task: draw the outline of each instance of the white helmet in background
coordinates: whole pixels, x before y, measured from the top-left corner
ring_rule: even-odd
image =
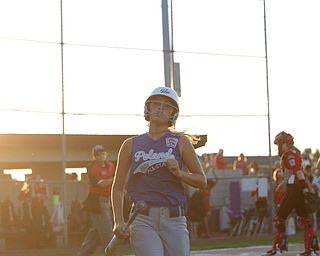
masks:
[[[175,107],[175,111],[171,117],[169,126],[174,126],[177,119],[179,115],[179,98],[177,93],[172,89],[168,87],[158,87],[152,91],[150,95],[147,99],[145,103],[144,112],[144,116],[147,121],[151,120],[150,119],[150,115],[149,104],[152,100],[154,96],[163,96],[167,97],[171,99],[174,107]]]

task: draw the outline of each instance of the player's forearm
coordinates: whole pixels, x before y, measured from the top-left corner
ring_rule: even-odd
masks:
[[[120,223],[124,222],[123,215],[123,201],[124,195],[123,190],[119,189],[118,189],[115,187],[113,187],[111,193],[111,199],[113,212],[114,220],[115,223]]]
[[[206,188],[207,184],[207,182],[206,178],[204,174],[195,173],[183,172],[184,171],[180,172],[179,178],[184,182],[189,185],[193,187],[200,188]]]
[[[101,187],[104,187],[112,184],[113,180],[113,177],[108,179],[103,179],[97,182],[97,185]]]

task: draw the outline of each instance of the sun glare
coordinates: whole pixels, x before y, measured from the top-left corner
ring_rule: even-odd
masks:
[[[6,169],[2,172],[6,175],[10,175],[12,180],[21,181],[25,181],[26,177],[27,176],[32,175],[32,169]],[[75,180],[80,181],[82,176],[82,174],[87,172],[86,168],[66,168],[65,173],[70,175],[74,175],[75,179]]]
[[[2,172],[6,175],[11,175],[11,179],[14,180],[21,181],[25,181],[25,176],[28,175],[32,174],[32,169],[6,169]]]

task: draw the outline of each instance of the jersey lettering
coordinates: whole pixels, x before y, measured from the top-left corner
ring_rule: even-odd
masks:
[[[137,167],[133,173],[133,174],[142,173],[144,174],[152,172],[162,167],[166,166],[165,160],[161,159],[162,160],[152,160],[145,162],[144,162]]]
[[[145,161],[150,160],[170,159],[174,158],[174,155],[172,154],[173,150],[171,147],[167,152],[164,152],[154,153],[154,150],[152,149],[148,152],[146,153],[145,151],[141,150],[142,151],[137,151],[134,155],[135,162],[138,162],[141,158]]]

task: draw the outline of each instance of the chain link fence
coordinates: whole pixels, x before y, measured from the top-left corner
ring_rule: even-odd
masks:
[[[90,221],[86,213],[81,210],[82,203],[87,195],[87,180],[77,181],[46,180],[41,181],[45,192],[40,196],[34,193],[24,197],[25,190],[23,191],[25,183],[8,179],[9,180],[0,180],[1,223],[0,230],[0,248],[5,249],[34,249],[62,247],[76,247],[80,246],[89,227]],[[237,221],[242,217],[244,212],[249,209],[255,208],[256,200],[253,195],[267,196],[268,212],[272,211],[271,206],[273,202],[270,196],[270,187],[269,177],[262,173],[258,176],[243,176],[241,170],[224,170],[222,171],[216,171],[218,181],[215,187],[211,190],[210,202],[212,213],[209,221],[210,227],[210,231],[224,236],[229,235]],[[197,236],[197,227],[199,223],[189,223],[191,238]],[[35,181],[27,181],[31,189],[40,185]],[[194,193],[195,189],[188,187],[187,192],[189,197]]]

